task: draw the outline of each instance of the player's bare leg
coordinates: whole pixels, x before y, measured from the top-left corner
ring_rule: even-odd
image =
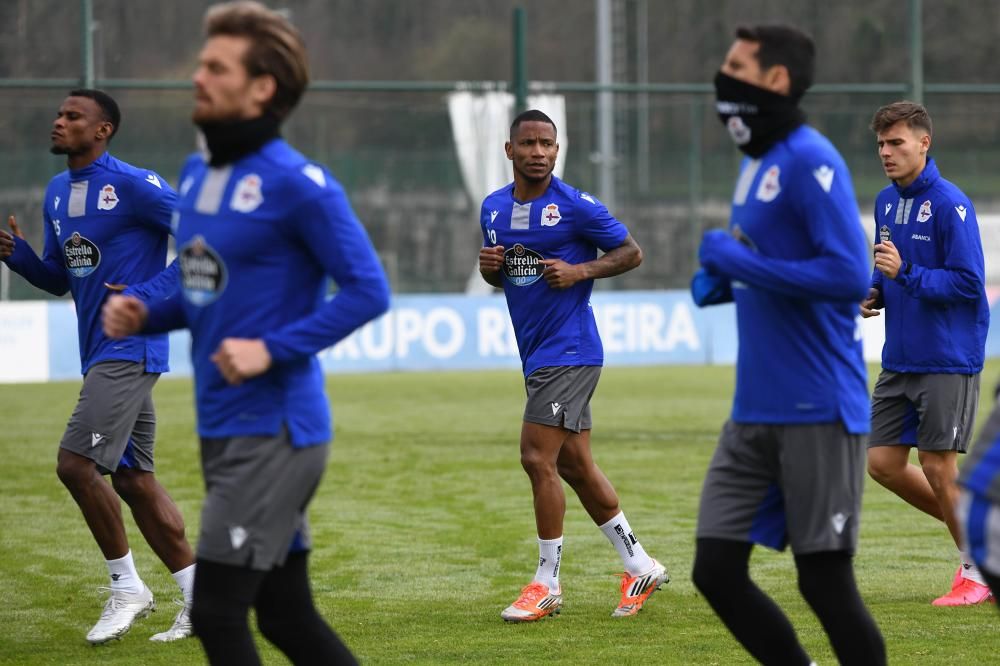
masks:
[[[587,429],[577,433],[570,432],[560,451],[557,464],[560,476],[572,487],[588,513],[619,553],[626,569],[621,576],[620,591],[622,596],[612,616],[627,617],[638,613],[649,596],[670,579],[664,566],[647,555],[639,542],[635,537],[621,509],[616,491],[603,472],[593,460],[590,443],[591,430]]]
[[[98,471],[95,463],[89,459],[60,447],[57,459],[57,475],[77,503],[94,538],[106,560],[114,560],[125,556],[129,549],[118,496]]]
[[[959,489],[955,482],[958,476],[957,459],[957,451],[919,451],[918,455],[923,474],[927,481],[939,506],[939,510],[957,547],[961,547],[962,540],[961,531],[956,514],[960,493]]]
[[[568,431],[560,427],[523,422],[520,445],[522,466],[531,481],[537,532],[540,539],[554,539],[562,536],[565,510],[565,495],[557,466],[560,451],[567,438]]]
[[[112,483],[116,492],[129,506],[136,523],[147,542],[171,573],[180,588],[182,599],[175,601],[181,605],[170,628],[153,636],[149,639],[156,642],[168,642],[182,639],[192,635],[190,611],[192,605],[195,556],[186,538],[183,518],[176,504],[156,478],[153,473],[121,467],[112,475]]]
[[[621,511],[618,497],[614,488],[603,472],[593,461],[590,445],[590,429],[576,433],[570,432],[559,452],[557,460],[557,469],[560,477],[569,484],[596,525],[602,525],[615,516]]]
[[[111,579],[111,593],[98,621],[87,634],[87,640],[93,644],[100,644],[120,637],[128,631],[136,620],[146,615],[154,609],[153,596],[135,570],[128,544],[117,494],[103,478],[93,461],[60,447],[57,460],[57,475],[76,501],[92,534],[107,562]]]
[[[923,470],[916,465],[909,463],[910,446],[890,446],[870,447],[867,452],[868,468],[869,475],[876,481],[916,508],[939,520],[945,521],[940,502]]]
[[[955,481],[957,477],[957,453],[953,451],[918,451],[919,467],[909,463],[909,446],[881,446],[868,449],[868,473],[877,481],[913,506],[945,523],[964,561],[953,578],[951,591],[934,601],[934,605],[944,606],[980,604],[989,598],[989,592],[977,569],[966,561],[968,556],[961,551],[961,534],[956,512],[959,494]]]
[[[960,490],[956,483],[958,472],[956,451],[919,451],[919,458],[923,471],[940,505],[947,526],[962,557],[963,563],[953,582],[951,591],[935,600],[933,606],[956,606],[973,605],[986,602],[992,598],[992,594],[979,569],[972,563],[968,553],[962,551],[963,538],[957,512],[960,496]]]
[[[175,503],[153,473],[125,468],[121,468],[111,475],[114,490],[130,507],[134,520],[151,548],[172,573],[191,565],[195,562],[194,554],[185,536],[185,525],[181,514]]]
[[[557,469],[559,452],[567,436],[567,431],[559,427],[523,422],[521,438],[521,463],[531,482],[534,501],[534,508],[539,545],[539,560],[534,579],[522,589],[518,598],[500,614],[507,622],[532,622],[559,613],[562,603],[562,591],[558,579],[562,550],[562,533],[565,510],[565,495]]]

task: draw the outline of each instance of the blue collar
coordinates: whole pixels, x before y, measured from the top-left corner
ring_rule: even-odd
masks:
[[[100,171],[106,170],[108,162],[111,158],[108,152],[103,152],[96,160],[84,167],[76,170],[68,169],[69,177],[71,181],[78,181],[86,179]]]
[[[933,158],[928,156],[925,167],[918,177],[909,185],[903,189],[894,183],[894,187],[902,198],[913,198],[921,194],[931,187],[940,177],[939,171]]]

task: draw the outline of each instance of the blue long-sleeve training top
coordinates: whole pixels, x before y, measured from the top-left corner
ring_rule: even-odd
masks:
[[[842,422],[850,433],[869,432],[869,406],[858,305],[867,292],[869,247],[862,228],[848,168],[832,144],[815,129],[803,124],[758,159],[744,158],[734,193],[729,231],[707,232],[699,250],[703,270],[694,280],[691,290],[700,305],[735,299],[738,328],[737,380],[732,412],[734,422],[784,424]]]
[[[389,285],[369,238],[351,208],[341,186],[326,169],[307,160],[284,141],[276,138],[257,151],[223,167],[211,168],[200,154],[188,158],[180,177],[178,206],[175,218],[181,293],[149,303],[147,330],[160,331],[187,326],[191,332],[199,433],[206,438],[277,434],[285,425],[295,446],[317,445],[329,441],[332,435],[330,413],[317,354],[384,312],[389,306]],[[268,372],[235,386],[227,384],[210,358],[224,338],[263,339],[273,360]],[[336,295],[328,300],[330,277],[337,285]]]
[[[148,280],[164,270],[171,216],[176,199],[175,191],[155,172],[135,167],[105,153],[83,169],[63,171],[50,181],[45,194],[43,212],[45,243],[41,259],[23,239],[16,239],[14,252],[6,261],[10,268],[38,288],[58,296],[71,291],[76,308],[82,374],[86,374],[91,366],[102,361],[117,360],[144,362],[146,371],[159,373],[168,371],[168,348],[166,335],[139,335],[113,341],[102,334],[101,307],[110,292],[104,283],[133,285]],[[157,295],[155,283],[146,290],[149,297]]]
[[[874,212],[876,241],[889,240],[895,245],[904,263],[895,279],[886,278],[877,268],[872,275],[871,286],[880,290],[879,306],[884,307],[885,335],[882,358],[883,368],[896,372],[959,374],[974,374],[982,371],[989,323],[989,307],[985,291],[984,255],[975,210],[970,200],[954,184],[941,177],[934,159],[929,157],[925,168],[915,181],[905,188],[892,184],[881,191],[876,199]]]

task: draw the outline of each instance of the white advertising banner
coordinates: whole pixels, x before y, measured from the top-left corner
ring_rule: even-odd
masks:
[[[44,302],[9,302],[0,307],[0,383],[48,381],[49,377],[48,320],[48,304]]]

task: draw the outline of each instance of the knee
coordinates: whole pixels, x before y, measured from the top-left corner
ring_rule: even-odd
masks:
[[[586,467],[575,460],[565,461],[567,460],[559,460],[557,463],[557,471],[560,477],[572,486],[576,485],[586,477]]]
[[[57,461],[56,472],[58,477],[65,487],[72,491],[83,488],[100,476],[97,472],[94,462],[81,456],[67,452],[61,449]]]
[[[878,456],[869,455],[867,461],[867,470],[870,477],[882,485],[886,485],[901,472],[901,467],[895,459]]]
[[[701,554],[697,553],[693,565],[691,575],[692,582],[697,590],[707,597],[711,596],[710,593],[712,589],[712,576],[706,564],[705,559]]]
[[[804,599],[814,608],[839,607],[849,608],[847,601],[858,594],[853,569],[853,557],[846,551],[827,551],[814,554],[795,556],[799,590]]]
[[[797,582],[799,591],[803,598],[812,606],[821,601],[830,587],[824,577],[815,575],[810,571],[800,568],[798,571]]]
[[[556,466],[552,460],[533,449],[523,449],[521,453],[521,463],[522,467],[529,477],[536,478],[556,474]]]
[[[265,638],[276,645],[281,645],[288,639],[294,640],[315,623],[315,613],[307,613],[295,612],[299,609],[266,609],[258,606],[256,609],[257,627]]]
[[[247,610],[237,605],[228,605],[215,601],[206,599],[196,594],[191,609],[190,616],[193,632],[200,637],[212,637],[236,631],[246,627]]]
[[[710,599],[715,598],[724,593],[736,589],[749,580],[748,574],[745,568],[735,567],[709,542],[703,542],[699,540],[696,550],[694,562],[691,575],[693,584],[705,597]]]
[[[121,468],[111,475],[112,484],[115,491],[125,502],[131,504],[134,499],[141,496],[149,491],[148,484],[150,474],[143,472],[139,472],[125,468]]]
[[[921,459],[921,467],[926,478],[932,489],[938,494],[944,490],[953,488],[957,474],[957,467],[952,461],[934,456],[928,456]]]

